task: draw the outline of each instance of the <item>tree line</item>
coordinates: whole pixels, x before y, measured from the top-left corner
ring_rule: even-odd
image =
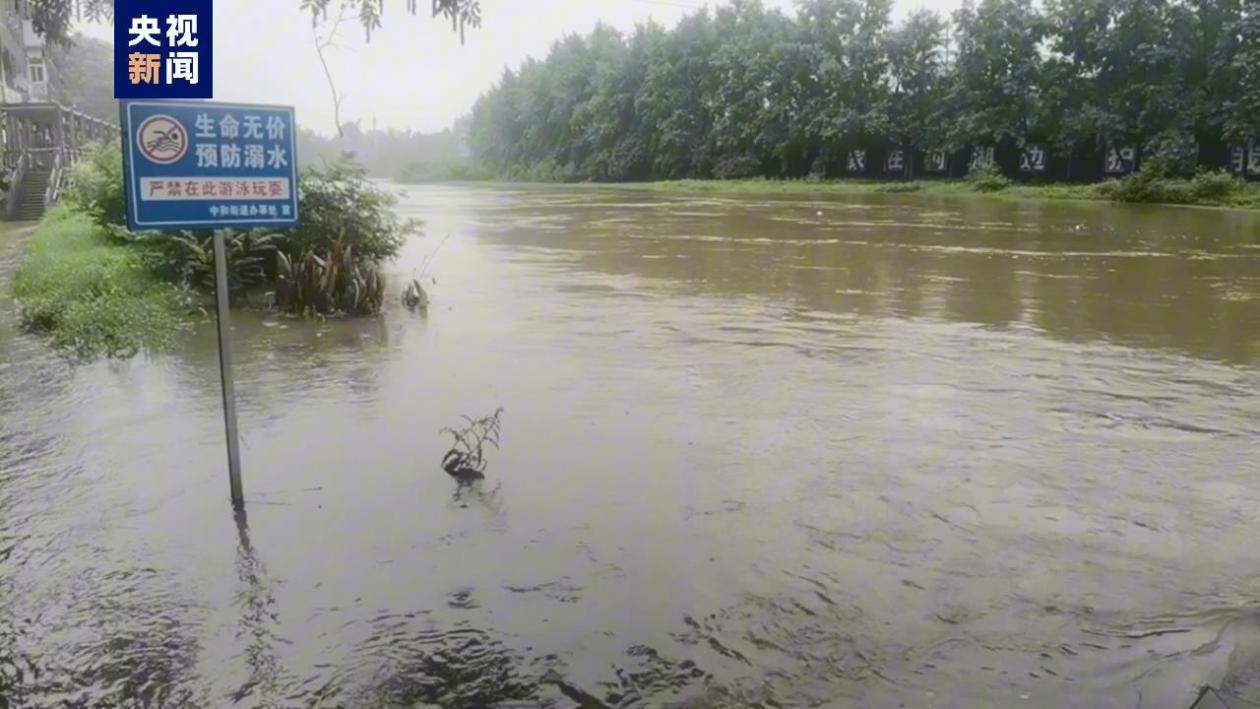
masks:
[[[924,9],[894,23],[891,0],[799,0],[794,17],[765,7],[757,0],[736,0],[722,7],[690,14],[671,30],[650,22],[625,35],[607,26],[556,42],[547,57],[509,70],[474,106],[470,138],[474,155],[505,177],[602,180],[870,175],[964,174],[973,164],[990,162],[1009,173],[1025,171],[1074,180],[1136,169],[1188,175],[1203,165],[1260,170],[1260,0],[970,0],[948,17]]]

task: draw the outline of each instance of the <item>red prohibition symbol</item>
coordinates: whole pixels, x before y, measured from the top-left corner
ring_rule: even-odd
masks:
[[[159,164],[169,164],[177,162],[186,154],[188,147],[188,137],[183,125],[173,117],[161,114],[148,117],[142,122],[137,133],[137,144],[142,155],[150,161]]]

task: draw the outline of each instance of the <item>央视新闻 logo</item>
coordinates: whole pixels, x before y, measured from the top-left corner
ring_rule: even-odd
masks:
[[[184,0],[178,3],[161,0],[116,0],[114,20],[115,66],[115,98],[139,99],[186,98],[213,98],[212,30],[211,0]]]

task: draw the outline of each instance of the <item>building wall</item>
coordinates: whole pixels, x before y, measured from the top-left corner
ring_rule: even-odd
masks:
[[[45,42],[35,31],[27,13],[26,0],[0,0],[0,103],[22,103],[48,100],[48,63],[44,61],[43,82],[32,82],[30,62],[33,57],[43,59]]]

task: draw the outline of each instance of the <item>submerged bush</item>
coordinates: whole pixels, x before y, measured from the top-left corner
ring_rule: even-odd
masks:
[[[384,297],[384,279],[375,263],[357,261],[352,247],[336,243],[324,256],[309,251],[299,260],[292,262],[281,252],[277,256],[276,302],[281,311],[301,315],[316,314],[320,315],[341,314],[363,315],[379,313]]]
[[[348,246],[361,261],[380,261],[394,258],[409,234],[418,231],[419,221],[401,219],[392,211],[397,199],[389,192],[379,187],[368,178],[363,167],[355,163],[343,161],[323,167],[303,169],[299,182],[299,210],[301,222],[297,228],[287,232],[286,252],[291,261],[302,258],[308,253],[327,253],[336,245]]]
[[[163,234],[145,239],[151,266],[183,283],[209,290],[214,290],[216,280],[214,256],[213,235],[186,231],[175,234]],[[268,280],[268,268],[283,240],[283,235],[258,231],[233,232],[225,240],[226,267],[229,289],[236,296],[244,289],[264,283]]]
[[[186,324],[188,314],[196,309],[189,290],[160,280],[149,271],[138,252],[111,242],[90,218],[63,207],[53,210],[31,236],[25,259],[14,276],[13,291],[21,320],[27,327],[48,333],[54,346],[86,355],[130,356],[142,350],[163,348],[172,344],[174,337]]]
[[[231,231],[226,245],[229,287],[236,296],[243,289],[265,283],[276,277],[275,255],[283,250],[289,262],[299,262],[314,253],[318,259],[333,258],[342,253],[354,255],[357,270],[376,273],[376,263],[394,257],[409,234],[418,230],[418,221],[400,219],[393,210],[397,198],[369,180],[363,167],[345,160],[328,166],[303,169],[298,184],[300,226],[286,231]],[[116,141],[93,146],[71,172],[65,198],[68,205],[102,227],[101,234],[134,250],[138,258],[158,277],[207,290],[214,288],[214,262],[212,236],[207,233],[146,231],[137,233],[126,230],[121,147]],[[343,312],[377,312],[363,308],[374,299],[354,299],[357,305]]]

